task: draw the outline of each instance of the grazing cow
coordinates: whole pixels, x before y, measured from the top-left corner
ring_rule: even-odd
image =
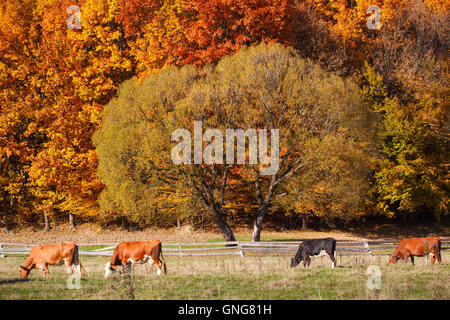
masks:
[[[106,263],[105,270],[105,278],[111,276],[116,270],[118,266],[122,265],[122,271],[125,272],[125,267],[127,267],[129,273],[131,273],[132,267],[135,263],[143,264],[148,262],[149,266],[156,264],[158,269],[157,271],[157,275],[161,274],[162,269],[165,275],[167,271],[166,266],[162,253],[162,246],[160,240],[152,240],[150,241],[136,241],[122,242],[117,245],[110,261]]]
[[[434,264],[436,257],[440,265],[441,263],[441,257],[440,252],[441,246],[441,242],[439,237],[427,237],[425,238],[415,238],[403,239],[398,245],[396,249],[389,259],[389,264],[397,263],[399,259],[404,260],[406,264],[409,258],[414,266],[414,256],[424,256],[432,253],[431,264]]]
[[[64,242],[66,243],[49,244],[36,246],[32,248],[24,264],[20,266],[19,274],[20,278],[27,278],[32,269],[39,269],[44,271],[44,276],[50,276],[48,265],[62,265],[64,262],[70,277],[75,269],[81,277],[81,268],[82,268],[78,253],[78,247],[75,242]]]
[[[295,267],[302,261],[304,261],[304,267],[309,266],[311,261],[311,256],[322,256],[326,254],[330,257],[332,263],[331,267],[335,269],[336,261],[335,257],[336,241],[334,238],[325,238],[321,239],[316,239],[306,240],[301,243],[296,254],[295,258],[292,258],[291,263],[291,268]]]

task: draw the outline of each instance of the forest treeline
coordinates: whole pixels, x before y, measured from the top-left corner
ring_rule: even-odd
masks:
[[[266,216],[274,212],[289,217],[350,220],[368,216],[403,217],[426,217],[438,222],[449,213],[449,4],[444,0],[331,0],[189,0],[4,0],[0,5],[0,197],[1,224],[8,230],[30,224],[50,226],[50,220],[93,221],[106,225],[119,222],[142,226],[171,227],[181,222],[195,224],[205,219],[217,224],[226,239],[233,239],[228,217],[244,217],[253,221],[253,239],[258,240]],[[279,171],[273,176],[262,176],[260,164],[175,165],[171,159],[171,133],[178,128],[193,130],[194,120],[203,120],[203,129],[215,128],[224,133],[226,129],[280,129]],[[373,15],[380,19],[381,28],[370,27]],[[366,11],[371,4],[381,11]]]

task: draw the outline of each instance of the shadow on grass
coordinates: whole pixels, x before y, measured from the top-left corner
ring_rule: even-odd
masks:
[[[336,264],[335,269],[352,269],[353,267],[354,266],[343,264],[345,265],[337,265]],[[330,269],[332,270],[331,267]]]
[[[0,280],[0,285],[9,284],[11,284],[23,282],[27,282],[37,280],[35,279],[30,279],[18,278],[14,278],[16,279]]]

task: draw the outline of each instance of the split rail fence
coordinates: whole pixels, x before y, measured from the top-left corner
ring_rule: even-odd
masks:
[[[295,255],[301,241],[254,242],[232,241],[234,242],[219,242],[201,243],[197,242],[189,243],[163,243],[163,252],[164,256],[177,256],[181,257],[190,256],[222,256],[235,255],[243,257],[247,256],[284,255]],[[387,241],[369,240],[365,239],[360,241],[337,241],[336,254],[340,256],[357,255],[373,256],[380,255],[387,255],[391,254],[398,244],[398,240]],[[89,256],[112,256],[116,244],[112,243],[97,243],[85,244],[81,243],[77,245],[80,247],[79,254]],[[36,245],[12,243],[0,243],[0,258],[13,255],[28,255],[31,248]],[[441,238],[441,250],[450,250],[450,238]]]

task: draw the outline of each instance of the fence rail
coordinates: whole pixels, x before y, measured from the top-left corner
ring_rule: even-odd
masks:
[[[195,242],[183,243],[167,243],[163,244],[163,249],[164,255],[184,257],[185,256],[216,256],[237,255],[241,256],[256,255],[294,255],[297,251],[300,241],[257,242],[231,241],[233,242],[213,242],[199,243]],[[336,253],[341,256],[350,255],[389,255],[397,246],[398,240],[364,240],[355,241],[337,241],[336,249]],[[112,256],[115,247],[118,243],[78,243],[80,249],[78,254],[92,256]],[[0,243],[0,258],[6,255],[28,255],[32,247],[37,245],[13,243]],[[441,238],[441,250],[450,250],[450,238]],[[83,247],[91,247],[94,246],[102,246],[102,248],[94,249],[83,249]]]

